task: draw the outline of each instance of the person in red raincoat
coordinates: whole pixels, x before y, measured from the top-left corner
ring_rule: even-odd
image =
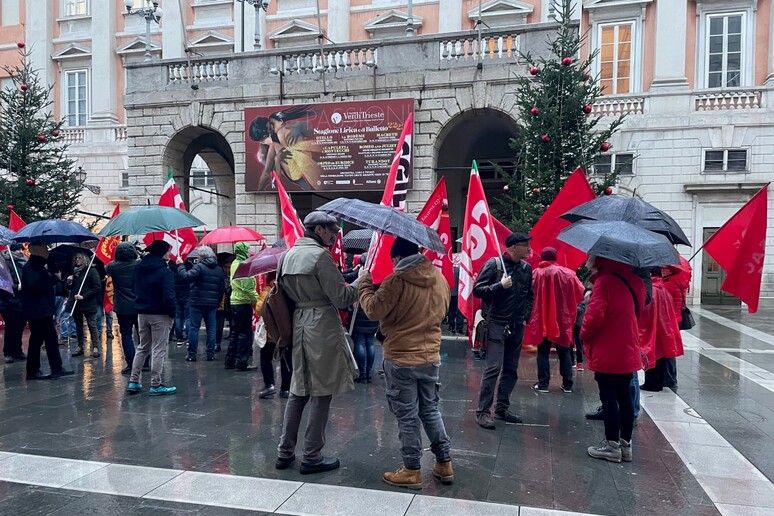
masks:
[[[692,274],[692,269],[690,264],[686,259],[681,257],[679,266],[672,266],[662,267],[662,273],[664,286],[671,295],[672,299],[672,305],[676,320],[678,324],[682,321],[682,314],[681,310],[685,303],[687,292],[690,286]],[[664,363],[663,376],[663,386],[671,389],[676,392],[678,386],[676,362],[675,358],[667,358]]]
[[[640,345],[645,356],[645,383],[641,386],[642,390],[657,392],[663,390],[667,360],[684,355],[682,340],[673,308],[673,298],[665,286],[661,268],[653,268],[651,272],[653,289],[652,294],[652,302],[646,306],[640,319]]]
[[[573,271],[556,263],[557,251],[552,247],[545,247],[540,254],[541,261],[532,272],[532,279],[535,298],[531,315],[525,332],[524,345],[537,345],[538,382],[532,388],[540,392],[547,392],[550,380],[550,369],[549,356],[552,345],[556,347],[560,365],[560,372],[563,378],[562,390],[567,393],[572,392],[573,380],[571,349],[573,342],[573,331],[577,314],[577,306],[583,299],[584,288]]]
[[[641,367],[638,319],[644,308],[646,295],[645,285],[641,278],[634,274],[631,266],[608,259],[590,256],[588,265],[594,271],[590,279],[593,284],[591,299],[582,322],[581,335],[589,369],[594,371],[600,392],[605,430],[605,439],[599,445],[588,447],[588,453],[591,457],[616,462],[633,460],[631,440],[634,422],[634,408],[630,388],[634,375]]]

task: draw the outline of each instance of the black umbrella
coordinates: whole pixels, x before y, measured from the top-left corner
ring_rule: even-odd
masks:
[[[623,221],[631,223],[648,230],[664,235],[674,244],[679,244],[691,246],[690,242],[683,231],[673,218],[666,213],[641,199],[615,195],[597,197],[596,198],[566,212],[560,218],[573,222],[584,220],[609,221]]]
[[[370,203],[356,199],[339,198],[322,205],[318,210],[335,216],[353,224],[373,230],[380,233],[405,239],[427,249],[445,254],[446,250],[437,232],[414,218],[389,206],[379,205]]]
[[[48,244],[72,242],[73,243],[80,243],[88,241],[98,241],[98,237],[76,222],[59,219],[50,219],[48,220],[38,221],[28,224],[17,233],[14,239],[17,243],[30,242],[39,242]]]
[[[575,223],[562,231],[558,236],[559,240],[589,254],[644,268],[680,264],[679,255],[673,245],[665,236],[652,232],[641,227],[624,221],[596,221],[584,220]]]
[[[63,277],[71,276],[73,272],[73,258],[76,253],[83,253],[91,260],[94,253],[89,249],[73,245],[58,245],[51,250],[47,261],[49,268],[52,272],[61,272]],[[93,264],[102,278],[106,275],[104,265],[101,260],[95,258]]]
[[[359,229],[355,230],[352,230],[343,236],[343,247],[347,252],[354,251],[362,252],[369,249],[373,233],[373,231],[369,229]]]

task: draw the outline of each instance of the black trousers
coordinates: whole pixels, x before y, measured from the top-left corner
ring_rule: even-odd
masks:
[[[524,330],[524,325],[520,323],[508,325],[490,320],[487,331],[487,343],[486,368],[482,377],[477,414],[489,413],[494,400],[495,389],[497,386],[497,402],[495,408],[496,412],[507,411],[510,405],[510,396],[517,382],[517,373]]]
[[[574,353],[572,356],[574,364],[578,364],[583,363],[584,358],[583,353],[583,344],[580,338],[580,326],[574,326],[573,331],[574,341],[574,345],[572,350]]]
[[[228,348],[225,361],[226,366],[235,366],[240,369],[247,368],[248,363],[252,355],[252,319],[253,309],[251,304],[240,304],[238,305],[232,305],[232,316],[233,326],[231,330],[230,342]]]
[[[5,309],[0,312],[5,323],[3,352],[6,357],[19,357],[22,353],[22,339],[24,328],[27,322],[25,318],[23,310]]]
[[[547,339],[538,345],[537,351],[538,383],[540,387],[548,388],[550,381],[550,363],[549,358],[551,347],[555,346],[559,360],[560,372],[563,379],[563,389],[571,390],[573,386],[573,378],[571,354],[571,349],[551,342]]]
[[[600,400],[602,404],[606,439],[612,441],[624,440],[631,441],[634,419],[634,410],[633,401],[630,390],[633,374],[613,374],[596,372],[594,376],[598,384]]]
[[[260,365],[266,389],[271,385],[275,385],[275,370],[273,360],[273,356],[276,348],[276,344],[268,341],[260,351]],[[289,391],[292,374],[292,364],[291,353],[286,349],[280,359],[280,364],[281,382],[280,391]]]
[[[40,370],[40,363],[41,347],[45,344],[46,352],[50,368],[52,373],[59,372],[62,368],[62,361],[59,350],[58,342],[58,338],[53,316],[33,319],[29,320],[30,334],[26,366],[27,375],[33,375]]]
[[[654,367],[645,371],[645,381],[641,388],[643,390],[655,392],[662,391],[664,387],[673,388],[677,389],[676,368],[676,362],[674,358],[665,358],[663,357],[657,360]]]
[[[216,345],[220,346],[222,342],[223,337],[226,318],[226,311],[216,311]]]

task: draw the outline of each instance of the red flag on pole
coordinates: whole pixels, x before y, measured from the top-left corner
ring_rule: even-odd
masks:
[[[144,242],[146,246],[151,244],[155,240],[163,240],[171,245],[170,257],[174,261],[178,256],[184,259],[196,246],[198,242],[193,228],[184,228],[171,232],[157,232],[147,234],[144,238]],[[168,180],[164,187],[157,205],[173,207],[186,211],[186,208],[181,195],[173,177],[173,171],[170,166],[168,176]]]
[[[467,320],[470,329],[474,323],[475,314],[480,304],[472,294],[473,286],[480,271],[487,260],[500,255],[500,247],[495,231],[493,218],[491,214],[475,161],[474,160],[470,178],[464,224],[462,249],[460,262],[459,279],[458,306],[460,311]]]
[[[511,230],[495,217],[493,215],[492,218],[494,225],[494,230],[497,242],[499,246],[501,253],[504,253],[506,249],[505,242],[507,238],[512,232]]]
[[[120,235],[119,236],[105,237],[100,239],[95,250],[96,257],[100,259],[105,265],[113,260],[115,256],[115,250],[121,239]],[[105,291],[103,301],[103,305],[105,313],[113,311],[113,288],[112,279],[109,275],[106,280]],[[120,206],[116,205],[112,214],[111,219],[117,216],[120,212]]]
[[[343,233],[340,227],[333,245],[331,248],[331,252],[334,262],[340,270],[344,270],[346,266],[346,262],[343,247]]]
[[[9,229],[12,231],[17,232],[27,225],[18,215],[12,208],[10,211]]]
[[[409,114],[406,120],[394,154],[382,199],[380,204],[393,207],[405,213],[405,207],[407,188],[412,168],[413,114]],[[375,233],[369,251],[370,269],[374,283],[381,283],[393,270],[393,265],[390,256],[390,250],[395,238],[385,235],[380,235]]]
[[[453,266],[451,256],[451,230],[448,209],[448,198],[445,177],[442,177],[431,194],[427,202],[418,216],[418,220],[437,231],[446,249],[446,254],[437,253],[429,250],[424,253],[427,257],[443,275],[449,285],[453,284],[454,279]]]
[[[767,189],[768,183],[758,192],[708,240],[704,244],[704,249],[726,272],[726,277],[721,286],[722,290],[737,297],[747,304],[749,313],[756,313],[758,309],[765,253],[767,225]]]
[[[542,249],[546,247],[554,247],[557,251],[557,263],[574,270],[580,267],[587,260],[587,255],[581,251],[557,239],[558,234],[566,227],[570,225],[569,221],[559,218],[564,213],[596,197],[583,171],[579,166],[569,177],[552,202],[529,233],[533,238],[530,244],[532,255],[527,260],[533,267],[537,267]]]
[[[295,243],[297,239],[302,238],[304,233],[302,224],[293,206],[292,202],[277,175],[276,172],[272,171],[272,179],[276,185],[277,191],[279,196],[282,220],[281,231],[281,237],[284,239],[286,248],[291,248]]]

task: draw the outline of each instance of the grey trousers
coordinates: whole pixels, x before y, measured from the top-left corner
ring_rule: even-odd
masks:
[[[439,399],[438,393],[440,364],[432,364],[410,367],[401,367],[385,359],[383,366],[386,382],[386,395],[390,410],[397,419],[401,444],[401,449],[404,465],[407,469],[420,469],[420,461],[422,453],[422,439],[420,421],[431,443],[431,449],[438,462],[448,462],[450,458],[450,440],[446,432],[442,417],[438,407]]]
[[[517,374],[524,329],[524,325],[520,323],[514,324],[515,328],[509,327],[510,335],[506,336],[506,325],[492,321],[488,324],[486,366],[482,379],[477,414],[489,414],[494,400],[495,387],[497,386],[497,402],[495,408],[495,412],[503,412],[508,410],[510,405],[510,396],[517,382]]]
[[[168,352],[169,335],[175,320],[168,315],[154,315],[138,314],[139,340],[132,366],[130,382],[139,383],[143,366],[147,357],[151,354],[151,387],[157,387],[165,383],[164,365]]]
[[[278,458],[289,458],[295,454],[298,432],[305,407],[310,400],[311,409],[304,438],[303,462],[312,463],[319,462],[322,458],[322,449],[325,443],[325,430],[328,422],[329,412],[332,396],[298,396],[291,393],[285,409],[282,433],[278,450]]]

